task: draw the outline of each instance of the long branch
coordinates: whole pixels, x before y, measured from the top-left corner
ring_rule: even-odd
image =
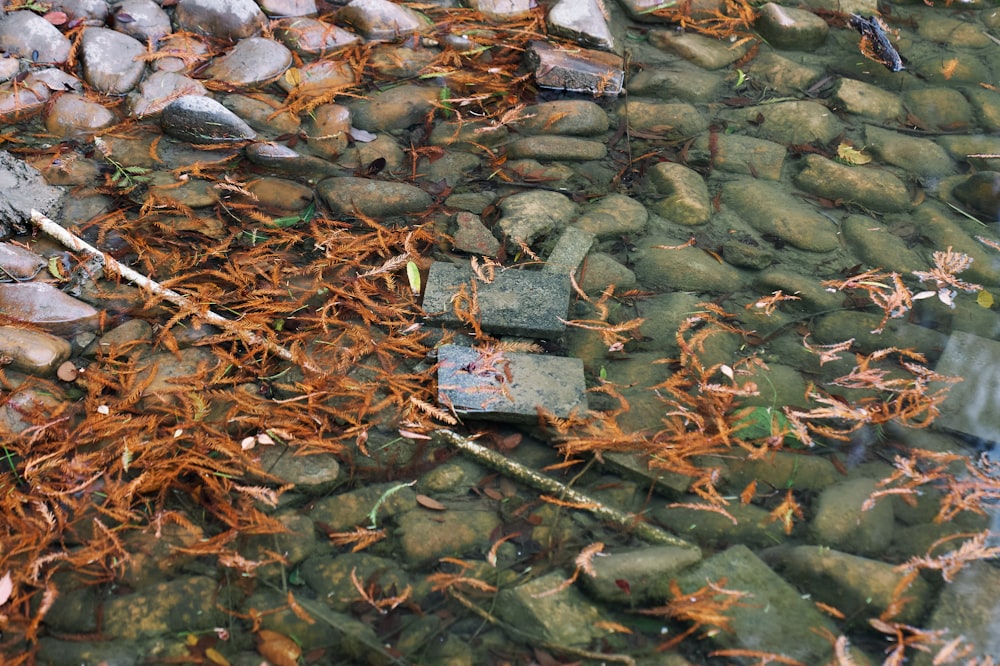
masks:
[[[197,305],[184,295],[166,287],[110,257],[33,208],[31,212],[31,222],[44,233],[60,242],[71,250],[86,252],[100,261],[106,270],[111,270],[134,284],[171,303],[182,309],[197,311]],[[299,365],[310,371],[319,372],[319,369],[307,360],[298,358],[289,349],[239,326],[237,321],[224,318],[208,308],[198,314],[208,322],[238,336],[249,347],[263,347],[280,358]]]

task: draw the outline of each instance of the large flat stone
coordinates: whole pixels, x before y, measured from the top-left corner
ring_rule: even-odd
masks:
[[[563,334],[566,325],[561,321],[567,317],[570,297],[570,282],[567,274],[518,270],[497,271],[494,281],[487,283],[477,280],[476,286],[480,325],[484,331],[497,334],[541,338],[555,338]],[[452,301],[464,286],[466,294],[471,295],[470,281],[474,279],[471,268],[437,261],[430,267],[423,306],[429,320],[451,327],[461,326],[461,322],[455,313]]]
[[[538,417],[538,407],[559,417],[567,418],[574,409],[581,410],[586,408],[586,388],[581,359],[534,354],[507,352],[483,352],[474,348],[456,345],[445,345],[438,348],[438,402],[464,417],[483,418],[511,422],[535,422]]]
[[[951,335],[943,353],[935,368],[936,372],[943,375],[960,377],[964,380],[951,385],[946,399],[940,406],[940,415],[934,423],[938,426],[991,442],[1000,442],[1000,354],[1000,342],[963,332],[955,331]]]

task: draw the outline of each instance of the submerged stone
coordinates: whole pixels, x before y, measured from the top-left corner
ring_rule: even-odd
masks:
[[[203,76],[221,83],[240,88],[251,88],[261,86],[273,81],[287,70],[292,63],[292,53],[283,45],[273,40],[261,37],[250,37],[242,40],[225,55],[217,59],[202,72]]]
[[[775,48],[806,51],[817,48],[822,45],[829,30],[827,23],[821,18],[809,11],[792,7],[785,7],[769,1],[759,8],[759,16],[755,26],[763,38]]]
[[[337,19],[351,27],[368,40],[373,41],[390,41],[428,28],[429,24],[415,11],[387,0],[353,0],[338,12]]]
[[[38,326],[54,334],[62,336],[71,336],[86,330],[95,330],[98,326],[99,312],[91,306],[66,294],[49,284],[40,282],[23,282],[10,284],[4,283],[0,284],[0,314],[13,320]]]
[[[160,121],[164,132],[178,139],[196,144],[208,144],[252,140],[257,134],[241,119],[218,102],[208,97],[197,95],[187,95],[176,99],[163,108]]]
[[[828,252],[840,247],[835,225],[809,205],[779,185],[765,181],[747,179],[727,183],[722,190],[722,202],[761,233],[773,235],[800,249],[816,252]]]
[[[51,376],[61,364],[69,358],[71,353],[71,346],[66,340],[47,333],[8,326],[0,326],[0,355],[9,360],[9,364],[12,369],[38,376]]]
[[[935,368],[935,372],[949,377],[960,377],[963,381],[949,385],[947,396],[939,408],[941,413],[935,420],[936,426],[989,442],[1000,442],[1000,412],[996,408],[996,398],[1000,393],[1000,366],[996,361],[1000,352],[1000,342],[956,330],[950,336],[943,353]],[[942,383],[934,388],[945,387]]]
[[[529,635],[541,635],[545,641],[568,646],[587,646],[593,641],[607,635],[610,631],[600,626],[610,621],[599,608],[588,600],[577,588],[563,585],[565,577],[562,572],[555,571],[513,588],[502,589],[497,596],[496,612],[508,623]]]
[[[843,165],[815,154],[808,154],[804,159],[805,166],[794,178],[795,183],[804,190],[831,200],[856,203],[870,210],[889,213],[905,211],[911,208],[910,195],[905,183],[887,171],[866,167]]]
[[[546,20],[550,33],[573,39],[583,45],[607,51],[614,51],[615,42],[600,0],[559,0],[548,12]]]
[[[385,181],[355,177],[333,177],[321,181],[317,186],[317,192],[326,204],[335,214],[344,215],[358,214],[378,219],[386,217],[412,215],[425,211],[433,202],[432,197],[419,188],[406,183]]]
[[[581,136],[590,136],[602,134],[609,129],[610,121],[607,112],[595,102],[587,100],[558,100],[527,106],[520,112],[518,120],[511,124],[521,134],[551,134]]]
[[[623,90],[624,74],[624,60],[619,56],[601,51],[582,49],[567,50],[556,47],[544,42],[535,41],[530,43],[528,56],[534,68],[536,83],[543,87],[574,92],[583,92],[598,95],[617,96]]]

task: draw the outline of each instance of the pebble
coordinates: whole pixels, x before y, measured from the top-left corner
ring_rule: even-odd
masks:
[[[9,367],[15,370],[36,376],[47,377],[52,376],[61,364],[69,358],[71,353],[71,346],[66,340],[47,333],[8,326],[0,326],[0,356],[9,361]]]
[[[516,139],[507,144],[506,149],[508,158],[513,159],[538,158],[549,160],[573,161],[602,160],[607,154],[607,145],[601,141],[593,141],[576,137],[545,135]]]
[[[10,54],[16,55],[30,62],[40,63],[63,64],[70,56],[71,42],[51,23],[36,13],[29,11],[15,11],[6,15],[0,23],[0,49]]]
[[[389,217],[412,215],[423,212],[434,202],[429,195],[415,186],[404,183],[353,177],[336,177],[324,179],[317,184],[317,192],[329,208],[337,215],[352,215],[357,214],[378,219]]]
[[[360,42],[360,37],[333,24],[312,18],[297,17],[280,19],[274,26],[275,36],[289,49],[300,56],[309,59],[326,57],[349,46]]]
[[[709,71],[683,60],[679,60],[655,67],[647,68],[633,74],[629,79],[629,93],[641,97],[693,103],[705,103],[716,99],[724,80],[721,74]]]
[[[803,190],[831,200],[856,203],[870,210],[881,212],[898,212],[908,210],[912,207],[909,192],[905,184],[898,178],[887,171],[868,167],[852,166],[843,165],[816,154],[809,154],[804,157],[804,167],[794,178],[794,182]]]
[[[586,262],[580,280],[580,286],[587,294],[600,294],[613,285],[619,293],[636,286],[637,280],[635,273],[611,255],[601,252],[592,252],[586,256]]]
[[[215,60],[201,72],[203,76],[219,83],[238,88],[254,88],[272,82],[284,73],[292,63],[292,53],[279,42],[261,37],[251,37],[240,40],[238,44],[225,55]]]
[[[172,28],[169,16],[154,0],[124,0],[113,13],[113,22],[115,30],[134,38],[143,43],[155,43],[172,32]]]
[[[260,7],[268,16],[289,17],[298,17],[315,16],[318,12],[317,4],[315,0],[259,0]]]
[[[65,12],[70,22],[79,20],[83,25],[101,26],[106,24],[109,13],[109,4],[104,0],[58,0],[52,3],[52,9]]]
[[[745,44],[734,48],[728,43],[691,32],[678,31],[671,29],[651,29],[648,34],[649,43],[656,48],[672,52],[700,67],[707,70],[716,70],[731,64],[745,55],[750,45]]]
[[[314,109],[305,124],[304,129],[310,149],[319,156],[331,160],[342,154],[348,145],[349,133],[351,129],[351,114],[348,107],[338,104],[322,104]]]
[[[55,335],[71,337],[81,331],[94,330],[98,327],[99,312],[91,306],[62,292],[48,283],[38,282],[22,282],[20,283],[0,283],[0,314],[14,321],[35,325]]]
[[[114,124],[117,120],[115,114],[103,105],[97,102],[92,101],[81,95],[73,93],[65,93],[57,96],[54,101],[47,109],[45,116],[45,123],[46,129],[50,134],[62,138],[90,138],[104,129]]]
[[[778,143],[737,134],[730,134],[723,132],[714,132],[710,134],[702,133],[696,139],[689,152],[689,158],[693,164],[705,165],[724,172],[748,175],[758,178],[777,181],[781,179],[787,151],[785,147]]]
[[[647,209],[639,202],[625,195],[612,193],[591,203],[573,224],[583,230],[593,234],[596,239],[602,240],[641,235],[646,229],[649,216]]]
[[[865,265],[876,267],[906,275],[917,270],[925,270],[926,262],[917,251],[909,248],[903,239],[887,230],[877,220],[861,215],[850,215],[841,224],[842,234],[848,246]]]
[[[530,43],[528,56],[534,68],[535,80],[536,84],[543,87],[572,92],[580,92],[603,96],[617,96],[622,92],[624,81],[624,60],[618,55],[590,49],[564,49],[553,46],[545,42],[535,41]]]
[[[902,95],[904,106],[909,114],[923,127],[929,129],[953,130],[970,128],[973,115],[971,106],[963,94],[953,88],[941,88],[924,88],[905,91]]]
[[[649,234],[643,241],[643,246],[636,255],[634,269],[637,280],[646,287],[663,290],[689,291],[705,293],[726,293],[738,288],[744,279],[739,270],[727,264],[721,263],[713,257],[700,249],[689,247],[677,250],[668,250],[652,247],[656,245],[678,245],[673,239],[659,238]]]
[[[903,134],[871,125],[865,125],[865,144],[883,161],[924,177],[940,177],[955,173],[956,167],[947,151],[932,140]]]
[[[808,89],[826,74],[826,70],[820,67],[808,65],[786,57],[775,51],[763,48],[761,53],[749,63],[745,74],[758,85],[763,85],[774,89],[777,94],[799,97],[802,91]]]
[[[256,93],[252,95],[236,94],[224,95],[219,101],[224,106],[246,122],[254,129],[264,135],[273,136],[284,134],[295,134],[300,130],[301,122],[298,115],[293,114],[286,110],[282,111],[280,99],[272,96]]]
[[[128,105],[131,113],[136,119],[157,114],[172,101],[180,96],[195,95],[207,96],[207,91],[201,82],[179,73],[161,70],[153,72],[140,83],[137,89],[128,94]]]
[[[0,242],[0,273],[5,281],[10,280],[20,281],[33,279],[46,264],[45,260],[34,252],[10,243]]]
[[[829,28],[826,22],[811,11],[792,7],[785,7],[769,1],[760,7],[755,27],[768,44],[779,49],[807,51],[820,47],[825,41]]]
[[[831,142],[844,131],[843,125],[833,112],[820,103],[807,101],[788,101],[723,111],[721,116],[746,123],[746,131],[759,137],[785,145],[800,145],[816,142],[822,144]]]
[[[297,177],[318,181],[330,176],[339,175],[340,169],[327,161],[320,158],[304,155],[282,144],[270,142],[256,142],[249,145],[244,149],[244,153],[249,161],[254,164]]]
[[[247,182],[246,189],[253,194],[261,209],[265,212],[278,215],[289,215],[299,213],[305,209],[314,199],[313,189],[291,180],[270,176],[266,176]]]
[[[15,158],[8,151],[0,151],[0,237],[5,238],[11,234],[12,228],[26,232],[33,208],[45,214],[51,213],[59,204],[62,198],[62,189],[47,184],[39,171],[20,160]]]
[[[458,212],[454,217],[454,222],[456,229],[453,235],[453,249],[474,254],[493,257],[498,255],[500,248],[500,243],[485,226],[479,216],[471,212]]]
[[[582,45],[608,51],[615,51],[615,40],[605,16],[605,10],[601,0],[560,0],[549,9],[546,19],[550,34],[558,35],[573,40]]]
[[[712,213],[711,199],[706,185],[700,174],[678,163],[659,162],[648,171],[648,181],[653,190],[654,198],[648,205],[655,212],[661,216],[678,224],[689,226],[700,225],[708,221]]]
[[[441,88],[407,84],[403,84],[373,94],[363,99],[353,100],[347,103],[352,113],[352,120],[354,127],[370,131],[404,129],[421,122],[430,116],[440,99]]]
[[[267,24],[267,18],[254,0],[179,0],[174,10],[174,18],[178,30],[187,31],[220,39],[235,41],[259,33]]]
[[[466,5],[480,14],[488,21],[495,23],[503,23],[527,16],[534,5],[532,0],[467,0]]]
[[[894,523],[892,503],[888,501],[879,501],[869,510],[862,510],[862,504],[879,488],[875,480],[866,478],[855,478],[842,481],[821,491],[815,508],[816,514],[810,524],[810,529],[816,542],[837,550],[860,555],[879,555],[891,544]]]
[[[145,62],[135,59],[145,54],[146,50],[145,46],[137,40],[122,33],[106,28],[88,28],[83,34],[81,42],[81,56],[84,78],[92,87],[100,92],[115,95],[127,93],[137,85],[145,70]]]
[[[905,114],[901,98],[898,94],[883,89],[875,85],[849,78],[842,78],[835,84],[831,99],[840,107],[851,113],[869,118],[877,122],[895,122],[903,119]]]
[[[813,207],[789,193],[781,186],[764,181],[750,180],[739,180],[725,184],[722,191],[722,203],[733,211],[759,232],[775,236],[797,248],[814,252],[828,252],[840,247],[836,227],[830,220],[816,212]]]
[[[369,41],[392,41],[404,36],[425,30],[431,26],[419,14],[410,8],[385,0],[352,0],[337,13],[337,20],[349,26]]]
[[[538,238],[551,232],[560,229],[571,222],[577,215],[578,207],[571,199],[560,193],[543,190],[530,190],[511,195],[500,202],[502,215],[497,225],[504,235],[513,242],[521,241],[529,245]]]
[[[670,103],[636,100],[630,100],[624,106],[624,112],[628,117],[631,128],[643,132],[658,134],[665,138],[672,139],[687,138],[695,136],[706,130],[709,124],[694,105],[684,103]]]
[[[996,220],[1000,213],[1000,172],[992,171],[986,171],[974,174],[965,179],[958,185],[952,189],[952,194],[960,201],[974,210]]]
[[[334,93],[338,90],[346,89],[356,83],[356,75],[347,63],[333,59],[310,63],[303,66],[288,69],[285,74],[277,80],[278,85],[287,92],[291,93],[289,99],[306,99]]]
[[[218,102],[208,97],[195,95],[186,95],[178,98],[169,103],[162,111],[160,121],[164,132],[175,138],[197,144],[222,143],[255,139],[256,134],[246,123]]]
[[[521,111],[518,120],[511,125],[518,133],[531,135],[540,134],[552,134],[578,136],[590,136],[601,135],[608,131],[610,122],[607,112],[596,103],[588,100],[559,100],[527,106]]]
[[[200,38],[193,34],[186,33],[172,34],[160,40],[158,47],[155,52],[156,58],[150,62],[153,70],[188,73],[195,67],[207,61],[210,55],[210,50],[204,39]]]

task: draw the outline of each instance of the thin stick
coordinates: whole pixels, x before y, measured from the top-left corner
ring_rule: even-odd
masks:
[[[697,547],[646,522],[639,516],[623,512],[603,504],[585,494],[571,488],[509,459],[450,430],[442,429],[434,432],[450,444],[488,466],[523,482],[528,485],[580,505],[597,517],[630,531],[648,542],[666,544],[689,549],[697,549]]]
[[[186,296],[166,287],[110,257],[33,208],[31,212],[31,222],[44,233],[60,242],[71,250],[86,252],[101,262],[106,271],[111,270],[136,285],[183,309],[196,310],[197,306]],[[321,371],[307,360],[298,359],[290,350],[252,332],[240,328],[235,321],[222,317],[208,308],[198,314],[209,323],[239,336],[248,347],[261,346],[282,359],[297,364],[310,371]]]

